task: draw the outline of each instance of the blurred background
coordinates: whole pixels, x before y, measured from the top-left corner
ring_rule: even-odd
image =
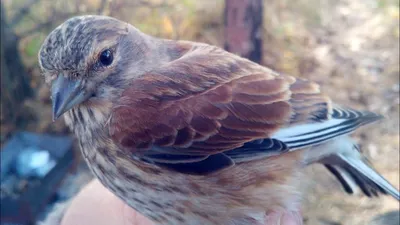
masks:
[[[155,36],[172,39],[182,39],[204,42],[222,47],[278,71],[313,80],[322,85],[323,91],[332,97],[335,102],[356,108],[370,110],[384,115],[387,120],[353,134],[375,166],[390,182],[399,188],[399,0],[197,0],[1,0],[1,200],[2,224],[34,224],[45,217],[54,204],[67,200],[93,177],[80,158],[80,153],[63,120],[52,122],[49,88],[45,86],[38,67],[37,54],[42,42],[49,32],[65,20],[74,15],[97,14],[112,16],[130,23],[144,32]],[[372,199],[358,195],[348,196],[337,182],[322,166],[312,166],[306,170],[313,176],[310,193],[304,200],[305,225],[332,225],[399,224],[399,203],[387,196]]]

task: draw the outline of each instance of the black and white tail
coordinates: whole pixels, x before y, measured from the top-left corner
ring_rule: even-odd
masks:
[[[324,164],[329,171],[338,179],[347,193],[351,194],[355,193],[358,186],[366,196],[371,197],[378,196],[379,193],[387,195],[388,194],[394,197],[395,199],[400,200],[400,195],[398,190],[394,187],[384,178],[375,170],[365,157],[358,153],[358,157],[357,157],[339,153],[340,154],[333,154],[326,157],[322,158],[319,162]],[[354,145],[355,152],[359,150],[356,145]]]
[[[348,136],[351,132],[364,125],[380,120],[383,117],[373,112],[363,112],[338,106],[334,106],[329,119],[325,121],[290,126],[280,130],[271,137],[280,141],[286,145],[290,151],[300,150],[308,147],[305,158],[305,164],[318,163],[322,163],[340,181],[347,193],[354,193],[358,186],[368,197],[376,196],[380,193],[384,194],[388,194],[400,201],[400,196],[399,191],[395,188],[374,169],[364,156],[360,152],[357,146]]]

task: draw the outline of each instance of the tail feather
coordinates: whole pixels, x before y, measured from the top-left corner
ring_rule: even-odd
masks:
[[[349,180],[347,175],[346,177],[346,172],[340,171],[342,169],[339,167],[328,164],[325,164],[325,166],[338,180],[341,184],[345,191],[350,194],[353,194],[354,192],[355,183],[350,179]]]
[[[342,185],[346,192],[351,194],[355,192],[356,185],[360,188],[366,196],[371,197],[380,195],[379,193],[387,195],[388,194],[400,201],[400,194],[398,190],[394,187],[374,169],[366,159],[365,157],[361,156],[361,154],[357,157],[350,156],[340,153],[336,154],[333,154],[323,158],[319,161],[324,164],[331,173],[335,175]]]

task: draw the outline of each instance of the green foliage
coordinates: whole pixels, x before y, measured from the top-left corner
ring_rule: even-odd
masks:
[[[27,42],[25,47],[24,49],[24,53],[29,57],[36,57],[40,48],[40,47],[42,43],[42,39],[38,38],[33,38]]]

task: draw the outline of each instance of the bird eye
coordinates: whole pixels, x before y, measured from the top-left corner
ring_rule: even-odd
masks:
[[[113,55],[111,50],[109,49],[107,49],[102,52],[101,53],[99,59],[99,61],[102,65],[107,66],[111,65],[113,61]]]

